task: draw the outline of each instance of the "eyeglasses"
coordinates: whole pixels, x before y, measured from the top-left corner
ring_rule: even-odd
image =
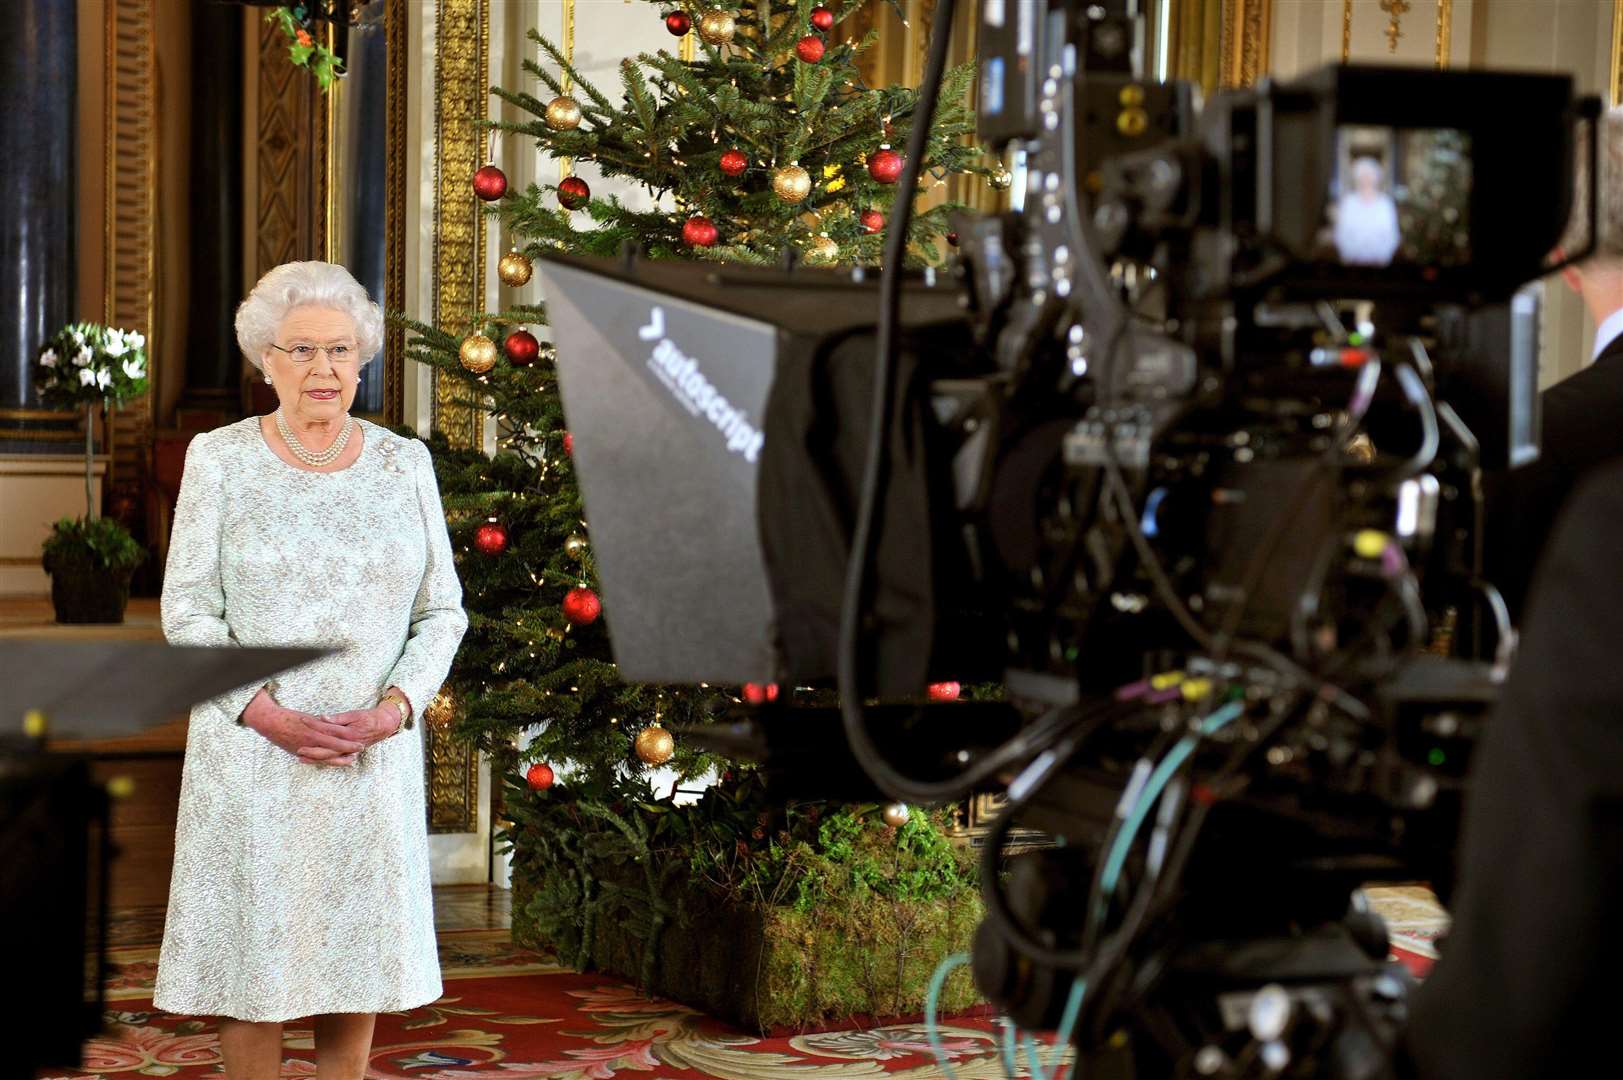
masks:
[[[358,348],[353,343],[334,343],[323,346],[309,343],[298,343],[286,348],[273,343],[271,347],[287,354],[297,363],[302,364],[312,362],[318,353],[324,353],[333,363],[341,363],[356,359],[358,355]]]

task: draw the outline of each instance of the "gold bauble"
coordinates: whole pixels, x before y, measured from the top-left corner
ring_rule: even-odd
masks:
[[[494,341],[484,335],[475,333],[470,335],[462,342],[459,352],[460,362],[464,368],[477,374],[488,372],[495,366],[498,350]]]
[[[813,240],[807,249],[807,262],[822,263],[830,263],[836,261],[839,255],[839,246],[832,238],[825,236],[819,236]]]
[[[809,173],[797,163],[792,163],[775,170],[772,176],[772,188],[777,197],[788,204],[798,204],[807,197],[811,189],[811,179]]]
[[[736,23],[734,15],[729,11],[718,9],[711,9],[702,13],[698,23],[700,37],[708,44],[718,46],[730,43],[736,31]]]
[[[1009,189],[1012,183],[1012,174],[1007,170],[1000,167],[989,177],[989,184],[995,190],[1001,191]]]
[[[905,803],[893,803],[885,806],[882,811],[882,818],[886,825],[895,828],[899,828],[907,823],[910,817],[910,809]]]
[[[564,544],[565,553],[573,560],[581,560],[585,555],[588,545],[587,538],[579,534],[572,534],[566,540]]]
[[[643,729],[635,738],[634,745],[636,754],[641,761],[650,766],[662,765],[674,755],[674,739],[670,733],[655,723]]]
[[[550,129],[557,131],[571,131],[578,127],[582,118],[582,111],[578,101],[566,95],[553,98],[548,104],[545,111],[545,122]]]
[[[532,276],[533,268],[530,259],[516,250],[511,250],[501,258],[498,265],[498,274],[503,283],[511,287],[519,287],[528,283]]]

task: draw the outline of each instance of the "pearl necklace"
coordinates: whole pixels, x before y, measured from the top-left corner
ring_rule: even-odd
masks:
[[[284,416],[282,410],[278,409],[275,415],[278,430],[288,448],[299,461],[314,467],[323,467],[332,463],[344,452],[355,424],[353,417],[347,417],[343,429],[331,445],[323,451],[316,453],[309,450],[300,442]]]

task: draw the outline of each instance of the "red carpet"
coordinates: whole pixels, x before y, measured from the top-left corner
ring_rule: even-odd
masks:
[[[368,1080],[469,1080],[473,1078],[584,1080],[642,1077],[652,1080],[837,1080],[866,1077],[941,1078],[920,1023],[762,1039],[740,1033],[679,1005],[643,998],[636,989],[607,976],[575,974],[511,943],[507,930],[440,931],[439,943],[445,995],[431,1006],[378,1017]],[[152,946],[112,950],[106,1033],[87,1045],[81,1070],[44,1070],[39,1080],[135,1080],[140,1077],[221,1078],[216,1028],[207,1020],[153,1011],[150,999],[158,950]],[[1370,899],[1392,930],[1393,955],[1423,977],[1436,957],[1430,943],[1447,926],[1447,916],[1425,889],[1407,888],[1370,889]],[[1002,1030],[993,1017],[965,1017],[945,1022],[942,1034],[962,1080],[1001,1080],[1005,1075],[997,1050]],[[284,1027],[283,1077],[315,1077],[313,1034],[307,1022],[293,1021]],[[1017,1076],[1029,1075],[1024,1059],[1017,1062]]]
[[[505,931],[440,933],[445,995],[431,1006],[378,1017],[369,1076],[373,1080],[466,1080],[470,1078],[601,1080],[639,1076],[657,1080],[781,1080],[880,1077],[934,1078],[943,1075],[928,1047],[922,1023],[764,1039],[737,1032],[676,1004],[643,998],[637,989],[601,975],[582,975],[552,966],[536,954],[512,947]],[[157,949],[118,949],[108,1008],[109,1031],[86,1046],[82,1069],[42,1071],[41,1080],[165,1076],[189,1079],[222,1075],[216,1033],[210,1021],[153,1011],[149,996]],[[995,1051],[1001,1030],[991,1017],[946,1021],[942,1035],[963,1080],[1000,1080],[1005,1074]],[[315,1077],[313,1038],[308,1022],[294,1021],[285,1026],[283,1077]],[[1017,1075],[1028,1075],[1023,1061]]]

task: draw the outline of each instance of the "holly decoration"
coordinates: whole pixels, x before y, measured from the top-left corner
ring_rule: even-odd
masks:
[[[567,593],[562,604],[563,613],[568,620],[576,625],[585,625],[593,622],[601,615],[601,603],[595,592],[585,587],[576,587]]]
[[[535,763],[530,766],[526,772],[526,780],[530,788],[535,791],[544,791],[551,787],[555,780],[554,770],[548,765],[544,763]]]
[[[881,232],[885,225],[885,215],[878,210],[869,208],[861,213],[859,219],[864,232],[868,234],[875,234]]]
[[[537,359],[540,349],[539,339],[522,327],[507,335],[504,341],[503,348],[510,362],[516,366],[527,366]]]
[[[825,53],[825,46],[823,41],[818,35],[810,34],[798,39],[794,50],[801,61],[810,64],[816,63],[822,59]]]
[[[809,14],[809,22],[817,30],[825,33],[831,30],[835,23],[834,13],[827,7],[819,5],[812,8]]]
[[[760,684],[756,683],[745,683],[743,687],[744,698],[749,704],[760,705],[776,701],[780,694],[780,689],[777,683]]]
[[[747,155],[735,148],[725,151],[721,156],[719,162],[720,170],[729,177],[736,177],[740,175],[747,169],[748,163]]]
[[[578,176],[571,176],[563,179],[558,186],[558,195],[560,204],[566,209],[571,210],[578,209],[588,203],[591,197],[590,187],[586,181]]]
[[[873,154],[869,156],[867,164],[870,175],[877,182],[888,184],[895,183],[901,174],[904,163],[902,156],[887,145],[883,145]]]
[[[494,201],[503,197],[507,191],[508,181],[502,170],[493,163],[488,163],[476,171],[473,180],[473,190],[477,197],[484,201]]]
[[[928,696],[931,701],[953,701],[959,699],[961,692],[961,683],[955,682],[945,682],[933,683],[928,686]]]
[[[500,554],[506,549],[508,538],[507,529],[501,524],[493,519],[479,526],[475,533],[474,544],[477,549],[486,555],[495,556]]]
[[[672,36],[679,37],[686,35],[690,31],[692,24],[691,18],[685,11],[677,10],[665,15],[664,19],[667,30]]]
[[[695,216],[688,219],[683,225],[682,234],[684,242],[695,247],[711,247],[716,243],[719,234],[717,228],[709,219],[702,216]]]

